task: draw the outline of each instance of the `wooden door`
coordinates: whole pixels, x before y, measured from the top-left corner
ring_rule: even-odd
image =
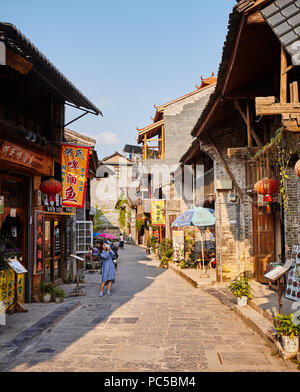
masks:
[[[254,267],[255,279],[259,282],[264,283],[268,282],[264,275],[267,271],[267,267],[269,263],[275,261],[275,236],[274,215],[273,213],[269,214],[264,209],[260,208],[259,209],[257,205],[253,205],[253,238],[254,260]]]

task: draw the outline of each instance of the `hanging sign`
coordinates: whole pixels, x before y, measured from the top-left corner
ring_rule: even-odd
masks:
[[[152,225],[164,225],[165,223],[165,200],[152,200],[151,203],[151,221]]]
[[[62,178],[62,206],[78,207],[80,208],[84,207],[86,185],[88,170],[90,147],[86,147],[67,144],[63,144],[61,147],[61,156]]]
[[[35,227],[35,263],[34,267],[35,269],[35,273],[44,271],[43,270],[44,264],[43,262],[44,258],[44,213],[41,211],[35,211],[35,223],[34,221]]]

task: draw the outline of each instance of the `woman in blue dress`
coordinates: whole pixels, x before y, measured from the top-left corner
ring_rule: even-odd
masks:
[[[111,296],[111,286],[115,279],[115,268],[114,264],[112,260],[112,255],[113,257],[114,253],[111,249],[110,246],[105,243],[103,243],[102,248],[102,252],[100,253],[100,257],[102,261],[102,281],[100,287],[100,291],[99,296],[102,297],[103,295],[103,291],[106,284],[108,285],[107,292],[108,295]]]

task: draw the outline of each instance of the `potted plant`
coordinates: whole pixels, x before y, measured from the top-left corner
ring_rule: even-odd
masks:
[[[248,299],[252,299],[251,287],[250,286],[246,277],[240,277],[240,279],[237,279],[233,280],[229,286],[229,288],[233,294],[237,297],[237,304],[240,306],[246,306],[247,304]]]
[[[65,292],[62,288],[58,287],[55,287],[53,291],[52,296],[54,298],[55,302],[63,302],[64,298],[66,297],[66,293]]]
[[[290,315],[285,315],[279,314],[274,317],[274,321],[275,327],[277,334],[281,339],[283,350],[289,353],[297,353],[299,349],[299,345],[300,325],[294,323],[292,312]]]
[[[50,302],[52,298],[52,294],[53,294],[55,288],[53,284],[51,283],[41,283],[40,288],[42,299],[43,302],[46,303]]]

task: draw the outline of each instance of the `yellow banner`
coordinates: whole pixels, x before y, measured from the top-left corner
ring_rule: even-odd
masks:
[[[151,219],[152,225],[164,225],[165,223],[165,200],[159,200],[153,201],[152,199],[151,204]]]
[[[61,157],[62,179],[62,205],[65,206],[77,207],[82,208],[84,205],[89,159],[90,147],[85,147],[67,144],[63,144],[61,147]]]

